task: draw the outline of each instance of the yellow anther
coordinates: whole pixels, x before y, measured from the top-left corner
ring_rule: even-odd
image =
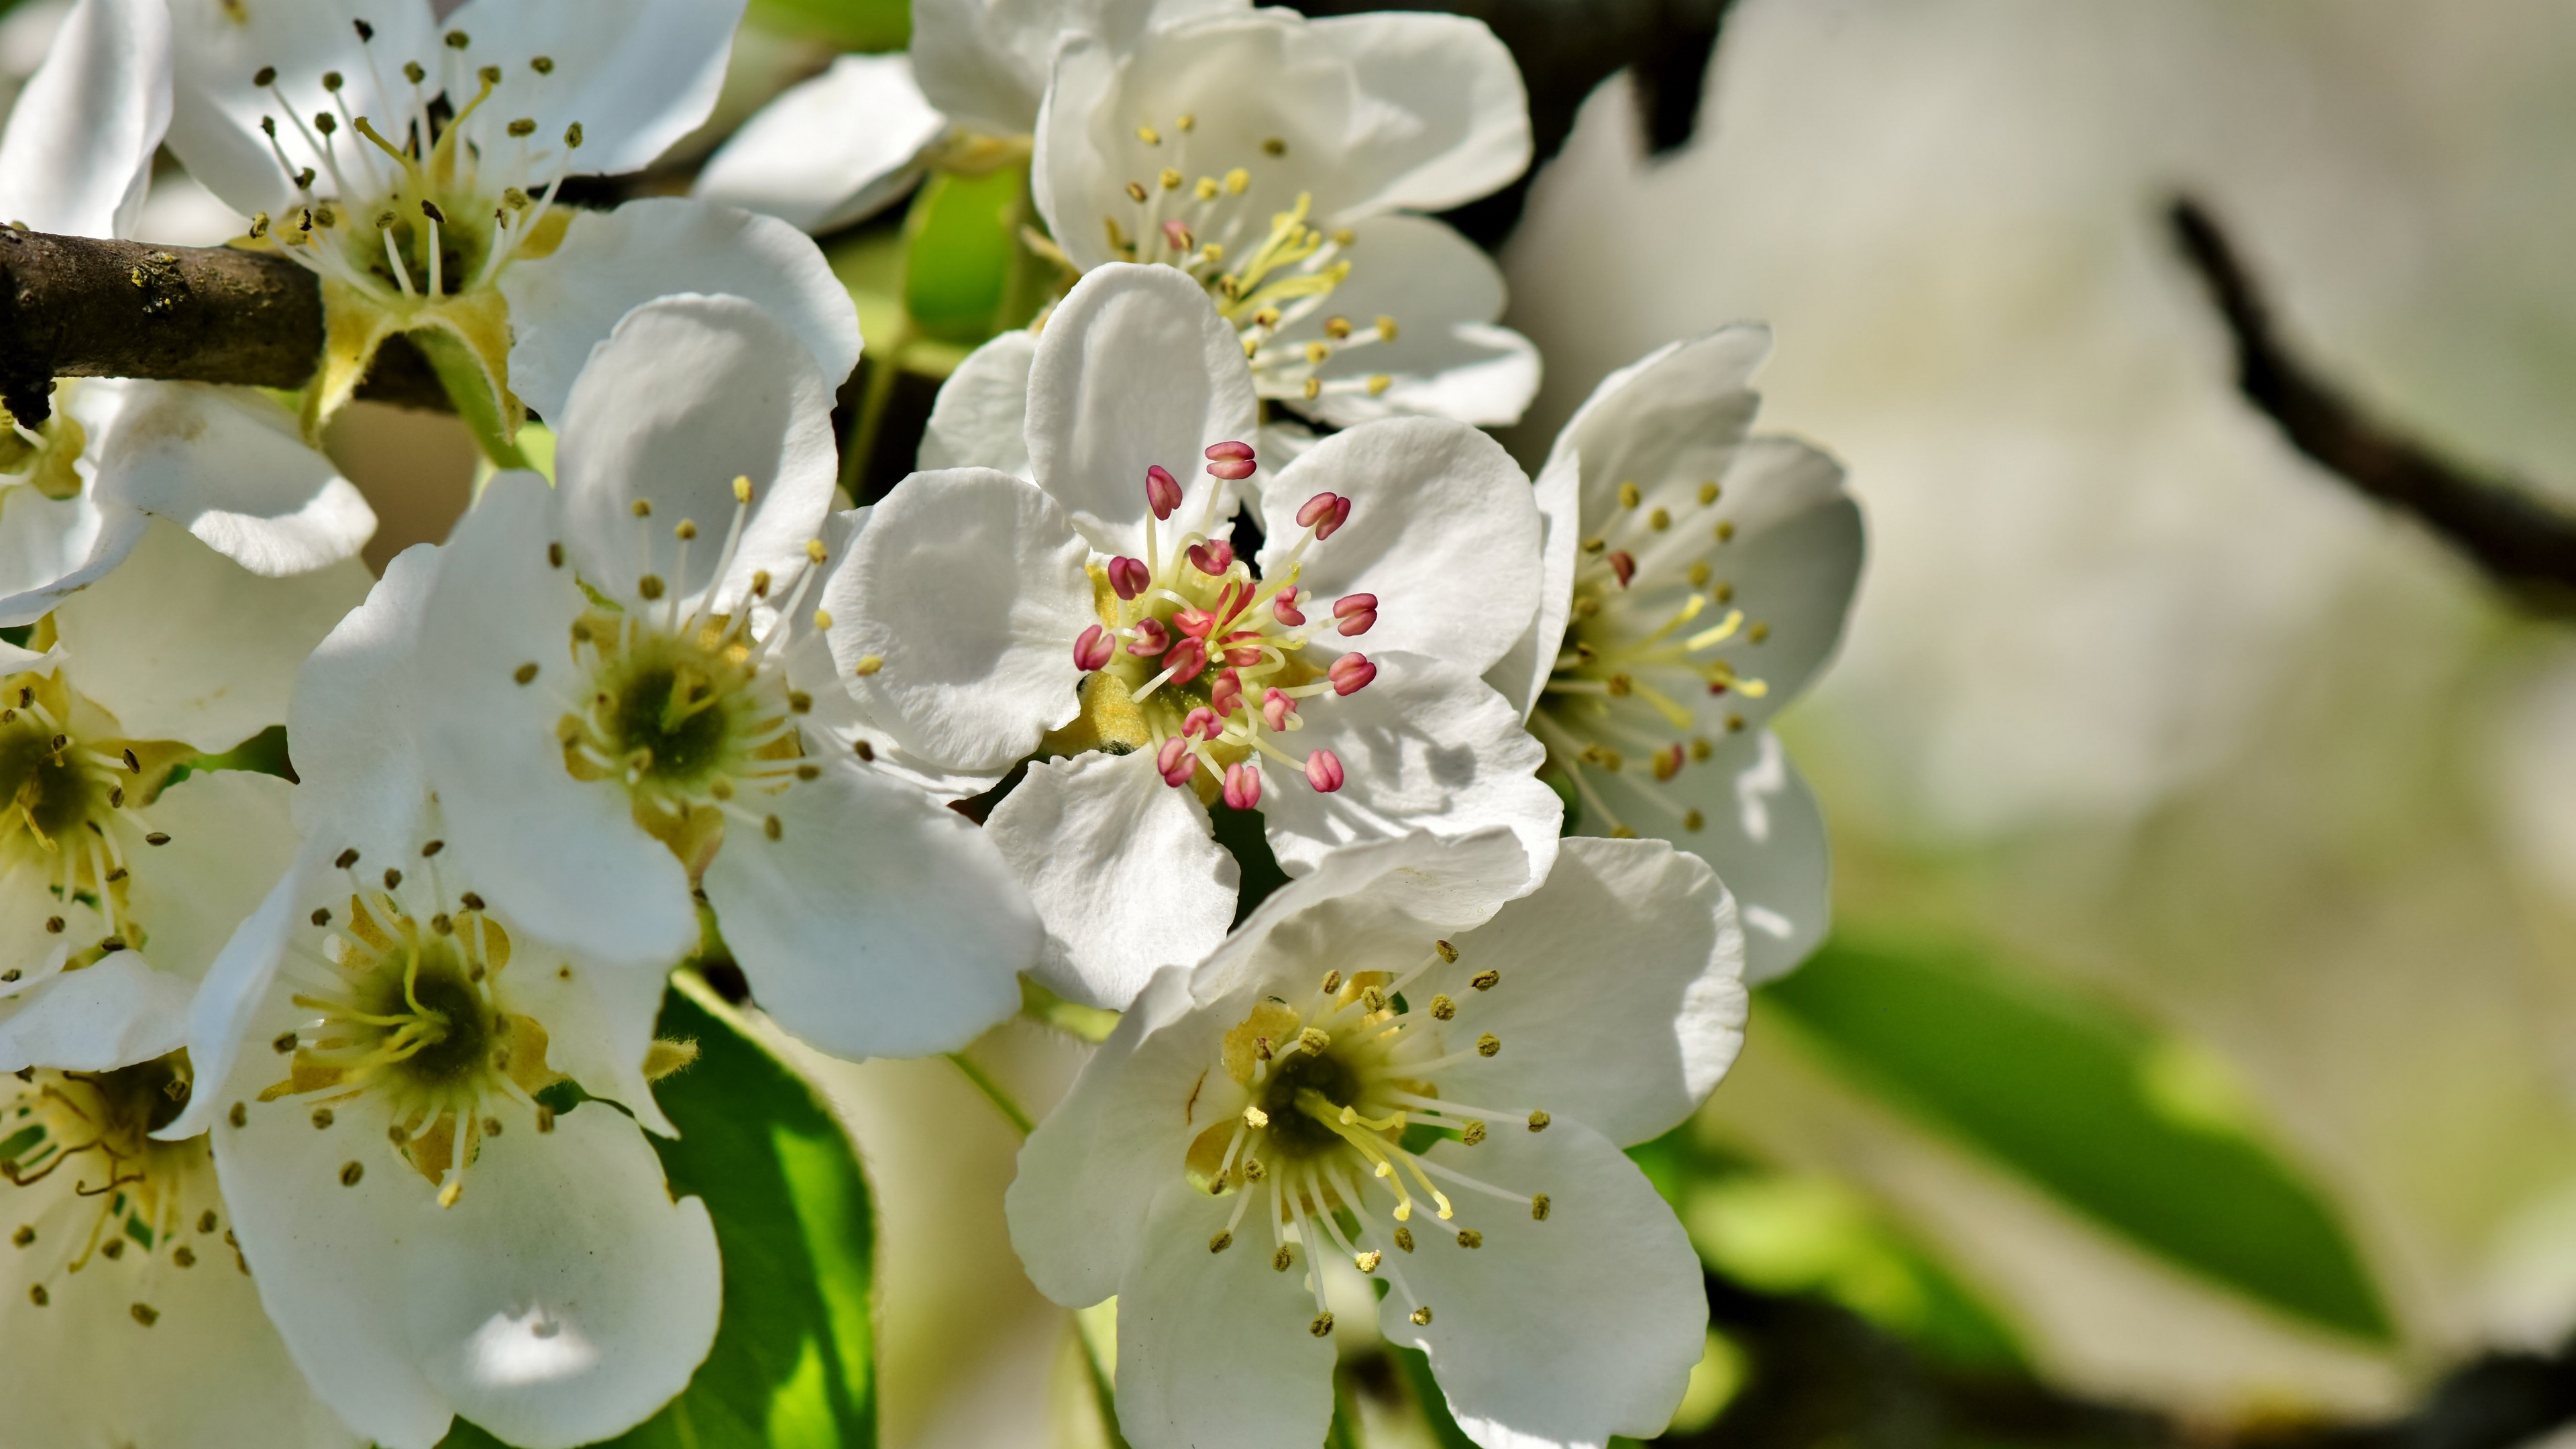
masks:
[[[1705,560],[1695,560],[1688,569],[1686,576],[1690,584],[1695,588],[1705,586],[1711,576],[1711,570]]]
[[[1716,603],[1723,605],[1731,603],[1734,596],[1734,590],[1731,584],[1721,582],[1712,592],[1712,596]]]
[[[1256,356],[1260,348],[1260,340],[1256,337],[1246,335],[1243,339],[1243,348],[1245,355],[1248,360]]]
[[[1138,127],[1136,133],[1138,140],[1149,146],[1158,145],[1161,139],[1160,133],[1150,125]]]
[[[1453,999],[1445,994],[1440,994],[1433,997],[1429,1006],[1430,1015],[1436,1020],[1446,1021],[1455,1017],[1456,1005]]]
[[[694,540],[698,535],[699,530],[693,520],[683,519],[675,526],[674,533],[676,539],[684,542]]]
[[[1734,537],[1736,529],[1732,521],[1721,521],[1714,526],[1713,535],[1716,541],[1720,543],[1727,543]]]
[[[1746,722],[1743,716],[1739,714],[1730,714],[1725,721],[1725,727],[1729,733],[1740,733],[1746,726]]]
[[[868,654],[859,659],[853,669],[854,675],[862,677],[874,675],[882,668],[884,661],[882,656],[877,654]]]
[[[1614,827],[1610,833],[1610,838],[1617,839],[1638,839],[1637,833],[1633,828],[1623,823]]]
[[[1343,979],[1342,973],[1337,969],[1327,971],[1320,987],[1322,994],[1329,996],[1338,992]]]
[[[1714,504],[1721,495],[1720,485],[1714,481],[1705,481],[1698,487],[1697,500],[1702,507]]]
[[[823,563],[828,556],[826,548],[820,539],[809,539],[805,546],[805,552],[810,562],[817,564]]]
[[[665,591],[665,582],[659,576],[647,574],[639,579],[637,589],[640,596],[648,602],[660,599]]]
[[[1541,1193],[1533,1196],[1531,1203],[1531,1215],[1533,1220],[1543,1222],[1548,1219],[1551,1209],[1551,1197],[1547,1194]]]
[[[453,1178],[442,1187],[437,1195],[438,1205],[444,1209],[453,1208],[461,1198],[462,1188],[462,1178]]]
[[[1242,1164],[1242,1174],[1247,1182],[1260,1182],[1267,1174],[1266,1166],[1257,1158],[1247,1156]]]
[[[1140,182],[1131,181],[1126,184],[1125,189],[1132,201],[1141,204],[1147,199],[1147,190]]]
[[[1484,1141],[1488,1132],[1487,1124],[1480,1120],[1470,1120],[1464,1126],[1460,1139],[1463,1145],[1474,1146]]]
[[[1433,1320],[1432,1309],[1427,1304],[1416,1308],[1410,1316],[1410,1321],[1417,1326],[1428,1326]]]
[[[1606,682],[1607,693],[1613,698],[1628,697],[1633,691],[1633,679],[1625,673],[1613,673]]]
[[[753,485],[747,476],[738,475],[732,482],[732,492],[738,504],[749,504],[753,495]]]
[[[1481,1232],[1471,1229],[1460,1229],[1457,1234],[1457,1244],[1462,1248],[1472,1250],[1481,1248],[1483,1240]]]
[[[638,498],[631,505],[631,514],[638,519],[650,516],[653,510],[649,500]]]
[[[1309,1026],[1300,1031],[1297,1046],[1312,1055],[1321,1055],[1329,1048],[1331,1039],[1329,1034],[1317,1027]]]
[[[773,815],[764,817],[763,830],[767,839],[774,841],[781,840],[783,833],[783,825],[780,817]]]
[[[1689,747],[1692,760],[1704,762],[1712,757],[1713,745],[1705,736],[1692,738]]]
[[[1770,633],[1769,625],[1763,622],[1756,622],[1747,629],[1747,637],[1750,642],[1758,645],[1767,641]]]
[[[1683,820],[1683,826],[1686,832],[1696,833],[1704,828],[1705,818],[1700,810],[1694,808],[1686,811]]]
[[[1161,189],[1167,191],[1177,191],[1184,183],[1185,177],[1178,169],[1166,167],[1160,172],[1158,179]]]
[[[1382,1261],[1382,1251],[1371,1250],[1355,1255],[1354,1264],[1363,1274],[1373,1274]]]
[[[1393,1233],[1393,1240],[1399,1249],[1408,1253],[1415,1251],[1415,1245],[1413,1236],[1408,1228],[1399,1226]]]
[[[1330,1311],[1326,1311],[1316,1316],[1309,1326],[1309,1333],[1319,1338],[1328,1337],[1333,1332],[1334,1318]]]
[[[1209,1239],[1209,1251],[1213,1254],[1222,1252],[1231,1246],[1234,1240],[1232,1232],[1221,1230]]]
[[[1176,120],[1176,128],[1185,134],[1194,131],[1196,123],[1195,113],[1184,112]]]
[[[1486,991],[1491,989],[1499,982],[1500,974],[1497,969],[1488,969],[1471,978],[1470,984],[1478,991]]]
[[[1529,1115],[1527,1122],[1528,1130],[1534,1133],[1544,1130],[1552,1120],[1549,1114],[1543,1110],[1533,1110]]]
[[[1263,153],[1274,158],[1284,156],[1287,150],[1287,144],[1283,138],[1272,136],[1264,139],[1260,144]]]
[[[1319,397],[1322,389],[1322,384],[1320,379],[1310,376],[1304,380],[1301,391],[1304,398],[1311,401]]]
[[[1380,396],[1390,389],[1393,381],[1392,376],[1387,374],[1373,374],[1367,380],[1367,388],[1370,396]]]
[[[518,667],[513,674],[514,681],[523,686],[535,681],[539,672],[539,666],[534,662],[527,662]]]
[[[1285,1272],[1293,1263],[1293,1254],[1290,1247],[1283,1244],[1275,1250],[1271,1261],[1275,1272]]]
[[[1243,1120],[1248,1127],[1256,1130],[1266,1128],[1269,1124],[1269,1116],[1263,1109],[1256,1105],[1247,1107],[1243,1113]]]
[[[1332,349],[1328,343],[1321,341],[1312,341],[1307,344],[1304,350],[1307,361],[1312,364],[1319,364],[1327,360],[1331,355]]]
[[[765,598],[769,591],[773,581],[770,573],[766,569],[754,571],[751,577],[750,585],[753,596]]]
[[[1648,525],[1651,530],[1659,532],[1666,530],[1671,522],[1669,511],[1659,506],[1648,514]]]
[[[1220,193],[1220,185],[1215,178],[1202,176],[1195,185],[1194,192],[1200,201],[1214,201]]]
[[[1491,1058],[1499,1052],[1501,1045],[1499,1038],[1490,1032],[1480,1036],[1476,1045],[1476,1050],[1480,1056]]]
[[[1375,328],[1381,341],[1392,342],[1398,337],[1399,329],[1396,320],[1390,316],[1381,315],[1375,319]]]
[[[1241,195],[1248,189],[1250,178],[1248,170],[1239,167],[1229,170],[1224,179],[1224,187],[1229,194]]]
[[[1641,492],[1637,484],[1632,481],[1623,481],[1618,487],[1618,499],[1621,508],[1634,509],[1641,503]]]

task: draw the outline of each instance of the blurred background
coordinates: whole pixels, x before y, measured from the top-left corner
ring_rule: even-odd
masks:
[[[1839,455],[1870,515],[1872,552],[1841,660],[1783,730],[1826,805],[1837,846],[1837,937],[1807,970],[1757,997],[1748,1052],[1697,1123],[1639,1154],[1679,1208],[1710,1271],[1716,1329],[1672,1442],[1854,1444],[2290,1441],[2510,1445],[2576,1417],[2576,1063],[2576,629],[2511,601],[2439,541],[2304,460],[2235,391],[2228,339],[2164,220],[2177,193],[2205,201],[2253,265],[2293,345],[2380,420],[2467,464],[2576,494],[2576,15],[2552,0],[2163,0],[1499,0],[1451,7],[1489,18],[1529,68],[1544,158],[1526,189],[1460,217],[1505,263],[1515,325],[1543,349],[1546,385],[1509,443],[1530,466],[1602,375],[1665,342],[1744,318],[1776,329],[1763,421]],[[1072,1322],[1021,1277],[1000,1218],[1018,1136],[948,1063],[809,1063],[860,1145],[879,1198],[883,1442],[906,1447],[1102,1442]],[[825,243],[853,290],[892,397],[854,492],[900,477],[939,372],[995,322],[936,322],[914,247],[940,224],[935,181],[907,208]],[[386,521],[370,561],[442,534],[473,486],[474,446],[452,419],[362,404],[337,426],[332,447]],[[717,121],[635,189],[667,189],[758,102],[847,49],[901,48],[901,0],[756,0]],[[1042,1108],[1080,1066],[1080,1042],[1017,1022],[977,1046],[975,1057]],[[1401,1414],[1406,1367],[1343,1335],[1375,1443],[1449,1442]],[[212,243],[240,225],[175,174],[141,230],[152,241]],[[0,70],[22,77],[62,7],[31,0],[0,16]]]

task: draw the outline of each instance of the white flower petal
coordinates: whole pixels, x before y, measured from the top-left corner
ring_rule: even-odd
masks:
[[[387,118],[411,115],[414,103],[401,68],[413,60],[437,74],[447,63],[431,6],[416,0],[359,4],[352,0],[311,0],[302,4],[243,5],[185,3],[173,6],[173,112],[166,142],[194,177],[245,219],[259,211],[281,215],[297,191],[259,127],[262,116],[279,116],[283,135],[296,137],[291,120],[347,105],[351,114]],[[323,88],[322,76],[331,71],[341,72],[344,85],[337,98]],[[361,46],[352,23],[364,17],[373,29],[373,39]],[[253,82],[268,67],[277,73],[274,93]]]
[[[911,53],[923,90],[933,105],[964,126],[997,137],[1023,136],[1033,128],[1059,41],[1066,31],[1080,31],[1100,38],[1115,52],[1132,48],[1148,30],[1172,25],[1195,16],[1243,9],[1248,0],[923,0],[914,7]]]
[[[1401,1295],[1389,1295],[1379,1315],[1388,1339],[1424,1349],[1460,1427],[1487,1449],[1602,1446],[1613,1433],[1651,1439],[1665,1428],[1704,1349],[1708,1305],[1697,1258],[1673,1213],[1638,1169],[1604,1137],[1579,1121],[1561,1121],[1541,1134],[1502,1129],[1474,1149],[1445,1140],[1427,1156],[1490,1183],[1550,1196],[1548,1218],[1534,1222],[1530,1208],[1469,1191],[1457,1194],[1460,1222],[1482,1233],[1482,1247],[1468,1251],[1417,1224],[1418,1251],[1401,1257],[1402,1273],[1434,1314],[1429,1326],[1414,1326]]]
[[[999,772],[1032,751],[1044,733],[1067,724],[1079,711],[1073,641],[1096,622],[1087,548],[1052,497],[1034,485],[990,469],[914,473],[877,504],[849,559],[828,577],[823,595],[832,655],[853,697],[908,751],[961,770]],[[862,675],[858,664],[872,657],[879,665]]]
[[[1604,379],[1560,432],[1545,468],[1579,465],[1581,527],[1597,533],[1619,509],[1619,484],[1632,481],[1646,487],[1671,479],[1722,480],[1760,405],[1749,381],[1772,349],[1769,329],[1756,325],[1736,325],[1659,350]]]
[[[1400,836],[1418,828],[1453,838],[1494,824],[1511,827],[1530,858],[1532,875],[1542,875],[1554,858],[1563,812],[1562,801],[1534,776],[1544,750],[1523,730],[1510,704],[1472,675],[1443,660],[1405,653],[1370,654],[1379,671],[1373,682],[1352,695],[1311,699],[1302,714],[1308,726],[1287,741],[1291,753],[1330,747],[1345,766],[1344,788],[1326,795],[1274,769],[1261,804],[1271,843],[1282,866],[1294,875],[1313,869],[1330,850],[1359,841]]]
[[[1195,281],[1172,267],[1117,264],[1098,268],[1079,281],[1049,320],[1032,365],[1028,403],[1028,444],[1035,478],[1064,508],[1078,530],[1101,552],[1141,556],[1147,508],[1146,469],[1157,464],[1175,474],[1185,500],[1164,529],[1223,533],[1233,489],[1204,474],[1203,450],[1220,441],[1250,441],[1256,434],[1256,400],[1240,342]]]
[[[1572,458],[1552,459],[1534,482],[1533,499],[1542,519],[1540,608],[1531,627],[1503,658],[1485,672],[1485,679],[1528,716],[1553,670],[1570,615],[1580,535],[1577,505],[1578,469]]]
[[[1526,851],[1509,828],[1489,827],[1461,837],[1444,838],[1425,831],[1348,846],[1328,853],[1317,867],[1275,890],[1199,968],[1191,984],[1198,1001],[1205,1007],[1241,991],[1308,987],[1303,979],[1282,982],[1281,971],[1298,978],[1320,957],[1350,957],[1383,950],[1392,942],[1401,955],[1389,967],[1405,972],[1420,964],[1421,942],[1473,929],[1532,886]],[[1288,942],[1280,951],[1270,949],[1274,933]],[[1328,969],[1365,969],[1341,964]]]
[[[0,626],[29,625],[122,564],[142,536],[149,516],[120,503],[103,503],[90,488],[67,500],[49,500],[31,488],[11,488],[0,494]]]
[[[1308,1332],[1315,1310],[1302,1267],[1274,1273],[1257,1230],[1225,1253],[1211,1253],[1205,1245],[1223,1226],[1236,1200],[1207,1197],[1173,1171],[1141,1227],[1145,1242],[1123,1281],[1119,1293],[1117,1399],[1120,1432],[1137,1449],[1186,1449],[1223,1444],[1228,1449],[1307,1449],[1326,1433],[1332,1416],[1332,1340]]]
[[[943,134],[947,120],[921,96],[906,55],[842,55],[823,73],[787,89],[745,123],[708,159],[691,192],[701,199],[769,215],[816,235],[863,220],[898,197],[919,178],[921,154]]]
[[[295,860],[227,941],[200,984],[188,1009],[186,1040],[199,1088],[176,1120],[153,1135],[166,1140],[180,1140],[207,1131],[226,1108],[228,1099],[215,1088],[231,1079],[246,1043],[276,981],[288,936],[317,904],[338,904],[338,878],[325,869],[340,847],[330,836],[309,835]]]
[[[101,496],[172,520],[251,572],[272,577],[304,573],[353,557],[374,532],[377,518],[353,484],[340,476],[329,460],[303,443],[295,417],[272,399],[249,389],[191,383],[110,381],[92,386],[122,387],[128,395],[113,424],[98,440],[95,487]]]
[[[291,819],[290,798],[296,788],[281,778],[243,771],[201,771],[164,789],[141,814],[152,830],[169,838],[164,844],[133,852],[126,913],[143,928],[138,953],[156,969],[186,983],[200,981],[241,922],[250,916],[295,858],[301,841]]]
[[[1310,21],[1313,31],[1336,46],[1353,69],[1367,104],[1353,117],[1348,156],[1334,215],[1341,219],[1396,208],[1437,212],[1484,195],[1516,180],[1529,165],[1532,148],[1526,91],[1510,53],[1482,21],[1460,16],[1384,10]]]
[[[521,1121],[483,1146],[454,1207],[440,1208],[436,1190],[386,1144],[386,1110],[371,1096],[339,1106],[334,1127],[317,1132],[296,1104],[254,1112],[245,1128],[215,1128],[216,1159],[239,1236],[271,1318],[315,1389],[354,1427],[391,1449],[431,1449],[460,1414],[524,1449],[563,1449],[613,1436],[648,1416],[685,1386],[713,1339],[721,1294],[716,1242],[703,1201],[671,1201],[659,1161],[633,1122],[606,1106],[577,1107],[542,1135]],[[347,1163],[362,1169],[354,1185],[343,1186]]]
[[[1299,585],[1314,599],[1309,618],[1330,619],[1321,609],[1345,594],[1368,593],[1378,598],[1378,621],[1366,634],[1347,640],[1319,629],[1320,645],[1430,655],[1475,674],[1492,666],[1529,629],[1540,600],[1542,526],[1527,477],[1492,438],[1463,424],[1427,417],[1371,423],[1325,438],[1270,481],[1263,494],[1266,517],[1291,522],[1309,497],[1327,491],[1352,500],[1348,519],[1330,538],[1308,546]],[[1266,544],[1260,559],[1265,577],[1277,577],[1276,560],[1304,535],[1283,526]]]
[[[547,550],[555,531],[554,497],[536,474],[504,473],[491,480],[442,551],[419,644],[416,688],[438,691],[438,708],[420,723],[423,755],[444,812],[448,836],[476,890],[540,935],[620,966],[659,971],[677,962],[699,939],[687,874],[669,850],[634,823],[628,796],[613,782],[585,783],[567,773],[556,730],[570,673],[569,628],[587,607],[567,568],[549,568]],[[528,685],[518,684],[515,673],[532,661],[541,671]]]
[[[171,24],[162,0],[79,0],[57,29],[46,58],[20,89],[0,138],[0,221],[44,232],[98,238],[127,236],[148,188],[152,161],[171,119]]]
[[[441,31],[466,35],[469,43],[452,75],[465,76],[474,65],[498,64],[504,78],[469,124],[488,153],[512,144],[503,129],[511,119],[534,119],[540,137],[560,136],[572,122],[584,127],[583,145],[572,154],[577,174],[615,175],[643,169],[707,118],[718,95],[744,0],[470,0],[447,15]],[[526,63],[539,55],[554,60],[552,72],[541,75]],[[473,93],[468,80],[465,96],[449,95],[460,104]]]
[[[75,661],[80,691],[113,714],[129,737],[180,740],[204,750],[221,751],[286,718],[296,670],[313,648],[367,592],[370,577],[354,558],[288,578],[263,578],[219,554],[170,521],[154,519],[123,566],[61,605],[55,616],[66,656]]]
[[[28,995],[16,1011],[0,1021],[0,1072],[43,1066],[82,1070],[106,1070],[156,1058],[183,1045],[193,987],[186,978],[155,970],[134,952],[116,952],[83,969],[62,973]]]
[[[1025,777],[991,813],[987,832],[1020,879],[1048,932],[1043,954],[1033,973],[1050,991],[1083,1004],[1124,1010],[1159,967],[1195,964],[1223,939],[1236,907],[1240,868],[1211,835],[1207,811],[1192,789],[1167,787],[1142,751],[1122,757],[1099,753],[1032,762]]]
[[[1037,335],[1022,329],[1002,333],[976,348],[940,386],[917,458],[922,471],[973,466],[991,468],[1023,478],[1033,478],[1027,433],[1029,379],[1038,347]]]
[[[1490,257],[1443,222],[1399,213],[1353,223],[1352,272],[1331,294],[1323,311],[1283,330],[1279,345],[1294,348],[1321,338],[1326,316],[1345,316],[1364,332],[1380,316],[1397,322],[1396,339],[1341,349],[1315,372],[1328,386],[1319,399],[1289,404],[1338,427],[1382,417],[1428,414],[1486,427],[1518,423],[1542,377],[1536,347],[1517,332],[1495,325],[1506,303],[1501,272]],[[1381,376],[1389,380],[1383,393],[1333,390],[1331,384]]]
[[[1489,1032],[1502,1041],[1501,1051],[1447,1068],[1441,1089],[1460,1100],[1498,1106],[1521,1105],[1580,1120],[1622,1145],[1649,1140],[1685,1120],[1723,1076],[1741,1047],[1748,1000],[1743,982],[1744,944],[1733,901],[1706,864],[1661,842],[1577,837],[1566,841],[1546,882],[1475,930],[1453,938],[1460,960],[1427,973],[1417,995],[1446,991],[1459,1003],[1454,1023],[1437,1029],[1461,1048]],[[1489,969],[1502,974],[1491,990],[1474,990],[1469,979]]]
[[[823,1050],[847,1057],[923,1055],[957,1049],[1018,1009],[1018,972],[1033,962],[1040,938],[1036,920],[994,846],[970,821],[917,790],[856,766],[826,764],[820,775],[763,800],[745,796],[746,807],[779,824],[774,839],[759,825],[735,818],[703,879],[725,939],[763,1008],[786,1029]]]
[[[542,1023],[547,1031],[547,1066],[577,1080],[586,1091],[627,1108],[641,1125],[666,1137],[678,1134],[660,1108],[642,1071],[670,979],[665,972],[607,968],[521,928],[513,929],[509,992],[513,1007]]]
[[[1050,1299],[1070,1307],[1086,1306],[1116,1293],[1130,1263],[1147,1240],[1137,1234],[1164,1183],[1181,1175],[1189,1144],[1215,1118],[1169,1111],[1171,1103],[1185,1100],[1210,1059],[1207,1042],[1194,1030],[1163,1031],[1176,1021],[1189,1021],[1195,1008],[1189,971],[1174,967],[1156,973],[1079,1076],[1062,1104],[1037,1125],[1019,1154],[1017,1174],[1004,1199],[1012,1243],[1031,1279]]]
[[[1859,504],[1843,489],[1841,464],[1810,446],[1788,438],[1756,437],[1738,449],[1723,479],[1725,498],[1718,511],[1737,528],[1720,576],[1735,587],[1734,607],[1744,610],[1747,623],[1767,626],[1767,640],[1734,649],[1727,656],[1742,675],[1765,680],[1769,692],[1762,700],[1733,699],[1700,704],[1704,724],[1730,711],[1758,723],[1795,699],[1829,660],[1840,641],[1865,556],[1865,531]]]
[[[510,306],[514,337],[509,363],[511,388],[541,416],[565,429],[576,381],[597,348],[634,309],[664,298],[721,295],[743,299],[763,310],[810,353],[827,398],[858,364],[861,340],[854,306],[812,240],[786,222],[713,202],[666,196],[630,202],[610,212],[577,212],[558,248],[544,258],[516,263],[501,274],[499,285]],[[740,363],[730,355],[703,355],[693,360],[734,369],[696,373],[690,379],[714,396],[789,369],[787,358],[770,358],[757,374],[736,378]],[[729,485],[731,472],[708,487]]]
[[[431,544],[417,544],[392,559],[364,602],[350,611],[308,657],[299,674],[288,715],[289,737],[300,784],[292,797],[297,820],[309,830],[328,820],[378,839],[409,839],[429,793],[418,736],[417,647],[443,551]]]

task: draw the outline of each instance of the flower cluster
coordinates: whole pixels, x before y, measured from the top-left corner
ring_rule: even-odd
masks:
[[[744,125],[699,173],[696,195],[577,205],[567,183],[644,169],[710,114],[741,0],[247,0],[80,0],[0,137],[0,212],[23,229],[125,238],[162,143],[244,222],[241,241],[315,274],[326,334],[300,413],[249,387],[66,379],[51,414],[0,435],[0,1066],[17,1074],[0,1112],[0,1323],[26,1364],[5,1415],[32,1443],[436,1445],[458,1419],[531,1449],[617,1436],[685,1390],[718,1334],[726,1273],[708,1206],[665,1177],[657,1086],[696,1054],[655,1031],[672,976],[724,967],[783,1031],[845,1058],[953,1053],[1038,996],[1123,1014],[1064,1102],[1030,1135],[1007,1215],[1032,1280],[1068,1307],[1118,1298],[1117,1419],[1129,1443],[1312,1446],[1326,1433],[1337,1274],[1375,1280],[1385,1336],[1426,1352],[1464,1432],[1484,1445],[1592,1445],[1660,1429],[1701,1351],[1705,1310],[1681,1228],[1622,1150],[1684,1121],[1734,1059],[1751,980],[1791,968],[1824,932],[1827,863],[1818,808],[1764,725],[1831,653],[1860,565],[1860,515],[1822,453],[1748,433],[1765,333],[1741,327],[1667,348],[1603,383],[1532,479],[1480,426],[1517,420],[1539,377],[1486,256],[1426,214],[1495,190],[1529,162],[1527,107],[1509,55],[1474,21],[1393,12],[1317,22],[1219,0],[920,1],[911,57],[848,57]],[[937,169],[1024,165],[1060,287],[1037,321],[974,349],[939,391],[914,474],[854,508],[833,408],[860,354],[857,312],[815,242]],[[450,534],[365,569],[374,513],[315,445],[397,336],[425,357],[491,465]],[[1246,860],[1288,881],[1249,900]]]

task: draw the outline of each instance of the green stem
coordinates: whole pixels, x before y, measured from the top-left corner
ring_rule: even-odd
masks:
[[[870,501],[861,493],[867,470],[881,433],[895,383],[901,371],[901,354],[913,339],[908,322],[882,352],[867,359],[858,410],[852,424],[850,440],[842,458],[841,485],[854,504]]]
[[[1105,1371],[1088,1335],[1077,1329],[1075,1336],[1080,1342],[1106,1449],[1131,1449],[1120,1431],[1116,1407],[1114,1382],[1111,1375]]]
[[[947,1059],[1000,1111],[1023,1138],[1034,1130],[1034,1121],[999,1082],[961,1051],[945,1055]]]

